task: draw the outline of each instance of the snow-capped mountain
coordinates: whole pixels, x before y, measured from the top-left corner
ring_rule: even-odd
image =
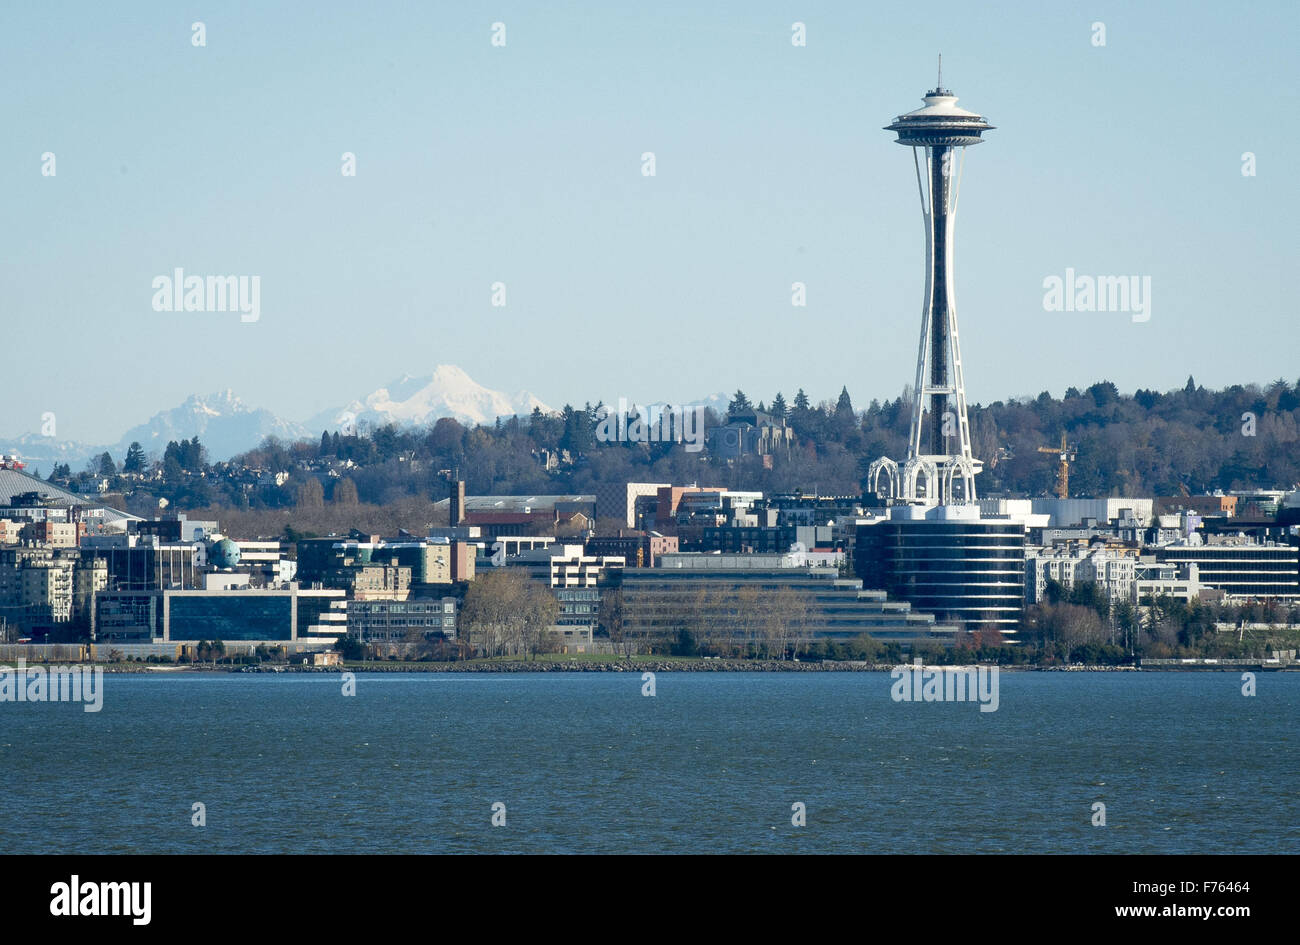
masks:
[[[56,464],[67,464],[74,471],[81,471],[91,457],[102,454],[104,448],[96,448],[78,441],[25,433],[18,437],[8,438],[0,441],[0,454],[15,456],[27,464],[27,473],[39,472],[43,475],[48,475]]]
[[[520,391],[512,395],[485,387],[475,381],[462,369],[453,365],[438,365],[431,375],[421,376],[406,375],[344,406],[317,414],[303,424],[310,430],[336,430],[349,424],[365,423],[376,426],[392,423],[398,425],[426,425],[444,417],[450,417],[468,425],[493,423],[497,417],[527,416],[536,408],[549,413],[553,410],[528,391]]]
[[[709,394],[690,402],[689,406],[704,406],[712,409],[721,417],[725,417],[732,399],[732,395],[722,392]]]
[[[212,460],[222,460],[256,446],[266,437],[274,436],[284,440],[294,440],[310,436],[307,429],[296,423],[282,419],[266,409],[249,407],[229,389],[205,396],[192,395],[177,407],[155,414],[150,420],[127,431],[111,453],[120,462],[131,442],[138,441],[147,453],[162,453],[169,441],[178,441],[198,436]]]
[[[248,406],[229,389],[205,396],[193,395],[176,407],[161,412],[127,431],[116,444],[100,445],[28,434],[0,441],[0,454],[13,454],[47,475],[55,463],[67,463],[75,473],[107,451],[121,464],[131,443],[138,441],[147,453],[160,457],[168,442],[197,437],[206,449],[209,461],[221,461],[256,447],[269,435],[287,441],[316,438],[322,430],[337,431],[364,422],[373,427],[393,423],[401,426],[430,424],[442,417],[452,417],[467,425],[493,423],[498,416],[529,415],[536,407],[549,414],[553,410],[526,390],[510,395],[480,385],[458,367],[439,364],[431,375],[419,377],[407,375],[343,407],[322,412],[302,424],[285,419],[265,409]]]

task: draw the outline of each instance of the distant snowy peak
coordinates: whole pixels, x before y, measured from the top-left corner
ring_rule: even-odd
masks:
[[[549,413],[552,409],[526,390],[512,395],[488,388],[475,381],[462,369],[453,365],[437,365],[431,375],[417,376],[406,375],[339,409],[327,411],[306,422],[309,428],[333,429],[352,423],[411,425],[427,425],[447,416],[466,424],[492,424],[498,417],[527,416],[536,408]]]
[[[97,445],[30,434],[0,441],[0,453],[17,455],[47,474],[54,464],[66,462],[77,471],[107,450],[120,463],[132,442],[139,442],[147,453],[160,458],[168,443],[198,437],[210,461],[223,461],[260,445],[269,436],[288,442],[318,437],[322,430],[336,431],[363,421],[373,427],[388,424],[424,426],[448,416],[468,425],[495,423],[496,417],[527,416],[536,408],[551,414],[554,410],[526,390],[511,395],[482,386],[454,365],[438,365],[430,376],[405,375],[342,408],[326,411],[301,424],[283,419],[268,410],[247,405],[231,390],[192,396],[127,431],[117,443]]]
[[[292,440],[307,436],[306,427],[281,419],[266,409],[250,407],[228,390],[206,395],[192,395],[177,407],[155,414],[150,420],[127,431],[118,444],[118,450],[123,453],[132,441],[139,441],[146,451],[161,452],[169,441],[199,437],[212,460],[221,460],[254,447],[269,436]]]

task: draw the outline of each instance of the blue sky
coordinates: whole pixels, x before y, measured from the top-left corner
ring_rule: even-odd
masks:
[[[0,70],[6,95],[0,266],[8,357],[0,436],[39,431],[41,413],[56,412],[59,436],[101,443],[191,393],[232,388],[248,402],[297,420],[439,363],[456,363],[490,388],[531,390],[547,402],[674,401],[740,387],[756,400],[803,387],[816,402],[847,386],[857,404],[894,396],[912,379],[923,286],[923,234],[911,158],[881,127],[919,104],[943,52],[945,84],[998,128],[967,155],[957,227],[956,288],[969,399],[983,402],[1111,379],[1122,389],[1181,387],[1189,373],[1207,387],[1298,377],[1300,338],[1294,294],[1282,291],[1296,270],[1296,3],[1149,3],[973,4],[747,3],[215,4],[32,4],[0,11]],[[261,319],[243,324],[237,314],[153,312],[151,279],[179,267],[192,274],[261,276]],[[1151,320],[1137,324],[1123,313],[1044,312],[1042,280],[1069,267],[1083,274],[1151,276]],[[790,306],[791,282],[807,283],[808,307]],[[790,45],[792,22],[807,24],[807,47]],[[191,46],[191,22],[205,22],[207,47]],[[507,284],[507,306],[491,307],[492,282]],[[506,47],[491,46],[491,23],[506,23]],[[656,153],[656,177],[641,176],[642,152]],[[340,174],[342,152],[356,154],[357,176]],[[42,153],[56,154],[57,176],[41,176]],[[1256,154],[1257,177],[1242,177],[1244,151]],[[1091,44],[1096,21],[1105,23],[1106,46]]]

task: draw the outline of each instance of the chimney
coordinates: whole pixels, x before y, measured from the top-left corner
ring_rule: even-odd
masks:
[[[465,481],[455,477],[451,482],[449,512],[449,526],[458,527],[462,525],[464,521],[465,489]]]

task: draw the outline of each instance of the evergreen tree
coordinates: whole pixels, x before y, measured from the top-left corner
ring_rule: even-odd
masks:
[[[753,409],[752,404],[743,392],[738,389],[728,407],[728,414],[733,415],[749,411]]]
[[[838,398],[835,410],[835,416],[837,420],[852,420],[854,417],[854,412],[848,392],[846,387],[842,387],[842,391]]]
[[[789,409],[781,392],[778,392],[773,401],[769,410],[772,415],[779,419],[786,419],[788,416]]]
[[[318,456],[325,457],[331,454],[332,442],[328,431],[323,431],[318,452]]]
[[[145,454],[141,444],[137,441],[133,441],[129,447],[121,470],[125,473],[140,473],[144,472],[145,464]]]
[[[590,449],[593,441],[593,429],[588,420],[588,411],[578,411],[566,404],[562,410],[563,432],[559,445],[561,449],[565,449],[575,454],[584,452]]]
[[[109,453],[106,450],[101,456],[99,462],[99,476],[106,478],[111,478],[117,476],[117,469],[116,464]]]
[[[811,404],[805,392],[801,388],[797,391],[789,416],[789,423],[800,436],[814,440],[819,439],[823,429],[823,417]]]
[[[203,458],[203,448],[196,434],[191,440],[182,440],[178,447],[179,454],[177,458],[182,468],[188,471],[195,472],[200,471],[204,465]]]

